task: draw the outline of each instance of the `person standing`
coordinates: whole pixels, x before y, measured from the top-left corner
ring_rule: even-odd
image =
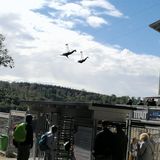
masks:
[[[56,137],[57,127],[58,126],[55,125],[51,126],[50,131],[46,133],[47,137],[47,142],[46,143],[48,144],[46,144],[48,148],[45,152],[45,160],[53,160],[55,156],[56,142]]]
[[[95,160],[112,160],[112,156],[113,144],[113,133],[106,127],[108,127],[108,123],[106,121],[102,121],[102,131],[98,132],[97,136],[96,134],[93,150],[93,154],[95,158]]]
[[[33,146],[33,135],[32,120],[33,118],[31,114],[27,114],[26,117],[24,125],[25,124],[26,135],[24,136],[26,136],[24,141],[22,142],[17,142],[17,141],[13,139],[13,144],[16,146],[17,150],[17,160],[27,160],[29,159],[30,151],[30,150]],[[16,129],[17,128],[13,129],[16,130]]]
[[[114,143],[114,148],[113,152],[114,152],[113,156],[113,160],[125,160],[126,156],[127,146],[128,139],[127,136],[123,130],[123,128],[121,124],[117,124],[116,127],[117,132],[114,134],[114,138],[113,145]]]
[[[133,137],[131,143],[131,144],[130,148],[131,146],[130,150],[130,154],[129,157],[130,155],[130,160],[137,160],[138,146],[138,141],[136,137]]]
[[[141,140],[140,145],[140,147],[138,151],[138,160],[154,160],[154,147],[152,143],[151,143],[149,139],[149,135],[146,133],[142,133],[140,136],[140,142]]]

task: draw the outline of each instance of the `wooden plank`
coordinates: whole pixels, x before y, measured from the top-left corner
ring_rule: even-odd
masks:
[[[9,113],[1,112],[0,113],[0,118],[4,118],[8,119],[9,117]]]

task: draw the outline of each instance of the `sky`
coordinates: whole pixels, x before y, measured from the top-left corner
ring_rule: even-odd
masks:
[[[5,44],[9,51],[8,53],[14,60],[15,66],[13,69],[7,68],[1,66],[0,71],[0,80],[12,82],[27,82],[54,85],[93,92],[108,95],[139,97],[158,95],[158,91],[160,67],[160,33],[150,28],[148,25],[160,19],[159,9],[160,7],[160,0],[135,0],[131,1],[127,0],[41,0],[0,0],[0,33],[6,37]],[[68,58],[61,54],[75,49],[77,50]],[[86,57],[90,57],[83,63],[81,64],[76,61]]]

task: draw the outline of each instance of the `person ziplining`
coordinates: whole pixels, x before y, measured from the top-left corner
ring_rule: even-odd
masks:
[[[64,44],[66,45],[67,52],[66,52],[60,55],[63,56],[67,56],[65,57],[69,58],[69,55],[73,54],[73,53],[78,51],[75,49],[71,51],[70,52],[69,45],[68,44]],[[76,62],[80,63],[84,63],[89,57],[88,56],[84,58],[83,53],[81,50],[80,52],[81,56],[80,54],[81,58]]]
[[[66,52],[60,55],[65,56],[68,58],[70,57],[67,57],[75,52],[77,51],[75,49],[71,51],[70,52],[68,44],[65,44],[67,49],[67,52]]]
[[[81,55],[81,59],[77,61],[79,62],[77,63],[82,63],[86,61],[89,57],[88,56],[84,58],[83,57],[83,53],[84,52],[80,51]]]

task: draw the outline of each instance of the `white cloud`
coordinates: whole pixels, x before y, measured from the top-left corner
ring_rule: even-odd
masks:
[[[91,8],[89,7],[98,7],[102,9],[105,9],[106,13],[107,14],[111,16],[118,17],[119,17],[123,16],[123,12],[122,14],[117,8],[116,10],[115,6],[110,3],[106,0],[82,0],[82,2],[81,2],[83,6]]]
[[[122,17],[123,15],[122,13],[106,0],[83,0],[75,3],[71,2],[73,3],[65,2],[67,3],[61,2],[53,2],[49,3],[49,7],[55,9],[54,12],[49,12],[49,14],[55,18],[55,17],[59,17],[59,19],[61,22],[62,25],[62,21],[69,21],[69,20],[75,23],[75,24],[71,26],[74,27],[77,23],[78,21],[74,20],[79,18],[81,21],[81,23],[83,19],[83,21],[84,26],[87,22],[90,26],[94,27],[98,27],[104,24],[108,24],[107,20],[106,20],[102,17],[105,15],[109,15],[115,17]],[[101,11],[98,10],[100,7]],[[56,13],[55,15],[55,11],[56,9]],[[68,20],[65,19],[68,18]],[[93,19],[94,16],[94,21]],[[57,24],[59,24],[58,22]]]
[[[103,24],[107,24],[107,23],[103,18],[94,16],[89,16],[91,17],[88,17],[87,21],[90,26],[94,27],[98,27],[102,25]]]
[[[90,15],[91,14],[89,9],[88,11],[88,8],[82,8],[84,7],[78,4],[72,3],[67,3],[62,6],[57,7],[56,9],[59,9],[61,12],[61,14],[60,14],[62,18],[65,17],[70,17],[75,16],[73,17],[78,16],[85,17]]]
[[[152,88],[157,88],[156,83],[158,76],[158,71],[160,68],[160,57],[145,55],[139,55],[127,49],[123,49],[120,47],[116,47],[105,44],[105,45],[95,41],[93,36],[82,32],[69,29],[73,27],[75,22],[59,20],[57,17],[53,19],[37,12],[33,12],[32,9],[42,8],[44,4],[47,5],[47,3],[43,3],[38,0],[34,2],[21,0],[20,4],[18,0],[12,0],[13,6],[12,4],[7,7],[7,4],[11,1],[7,0],[3,2],[2,10],[0,10],[0,32],[6,36],[6,40],[10,55],[15,59],[15,68],[11,69],[1,67],[0,72],[0,80],[19,81],[26,81],[64,86],[80,89],[108,94],[139,96],[153,95],[158,92]],[[90,14],[91,10],[88,9],[88,13],[82,9],[85,9],[80,4],[75,4],[75,8],[81,9],[85,12],[79,14],[75,9],[71,10],[68,16],[78,15],[83,15],[90,25],[95,26],[99,26],[107,22],[101,18]],[[59,55],[66,51],[65,43],[69,44],[70,49],[77,49],[77,52],[73,54],[70,58],[63,57]],[[89,59],[83,64],[76,63],[79,58],[80,60],[80,51],[82,50],[85,56],[89,56]],[[84,6],[90,8],[93,4],[87,4],[87,2],[95,2],[94,6],[96,6],[98,1],[82,1]],[[52,1],[52,5],[56,2],[56,7],[65,5],[65,1]],[[107,6],[112,10],[117,10],[112,6]],[[20,10],[17,9],[17,5],[21,5]],[[100,1],[101,3],[106,1]]]

